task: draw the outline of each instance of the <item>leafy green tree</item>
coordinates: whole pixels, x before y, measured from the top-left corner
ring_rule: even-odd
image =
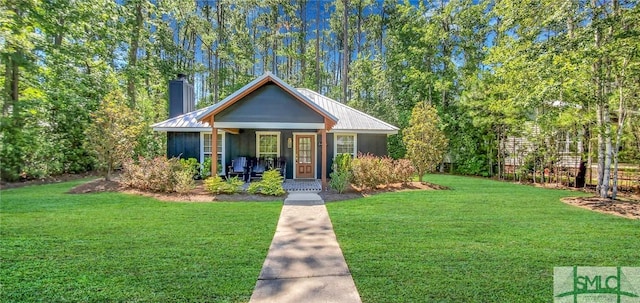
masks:
[[[433,106],[420,102],[413,108],[408,127],[404,129],[403,134],[404,145],[406,146],[408,158],[412,161],[421,182],[424,174],[430,171],[434,171],[437,165],[442,162],[448,147],[448,140],[443,132],[440,128],[440,119],[436,110]]]
[[[105,180],[110,180],[112,171],[119,166],[124,160],[133,156],[134,149],[137,143],[137,138],[141,130],[141,125],[137,116],[126,104],[124,96],[119,91],[114,91],[105,97],[97,111],[92,114],[93,122],[87,130],[87,148],[93,152],[98,160],[98,166],[103,169]]]

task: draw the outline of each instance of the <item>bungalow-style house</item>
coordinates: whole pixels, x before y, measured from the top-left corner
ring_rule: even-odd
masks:
[[[355,155],[360,152],[387,156],[387,135],[396,134],[399,128],[308,89],[295,89],[271,73],[267,72],[216,104],[196,110],[192,85],[182,76],[169,82],[169,119],[152,125],[154,131],[167,132],[167,157],[197,158],[201,163],[208,157],[212,158],[212,172],[224,175],[232,160],[238,157],[260,157],[285,160],[286,179],[321,179],[324,188],[335,155],[343,153]]]

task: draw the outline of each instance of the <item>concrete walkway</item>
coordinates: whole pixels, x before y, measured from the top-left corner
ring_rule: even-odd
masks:
[[[361,302],[360,298],[345,260],[336,239],[328,213],[323,201],[317,193],[310,193],[291,193],[285,201],[280,216],[279,222],[266,259],[250,301],[254,303],[263,302]]]

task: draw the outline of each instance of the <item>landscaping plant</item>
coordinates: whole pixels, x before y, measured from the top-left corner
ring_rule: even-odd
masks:
[[[448,148],[448,140],[444,133],[440,128],[440,120],[437,110],[432,106],[424,102],[420,102],[413,108],[408,128],[403,130],[403,140],[406,147],[408,158],[412,161],[421,183],[424,174],[435,170],[436,166],[441,163]]]
[[[275,196],[280,196],[285,194],[285,190],[282,186],[283,179],[279,171],[275,170],[267,170],[263,175],[261,180],[250,184],[247,190],[249,193],[254,194],[259,193],[259,194]]]
[[[351,182],[352,178],[352,159],[350,154],[338,154],[335,158],[332,167],[332,172],[330,176],[329,186],[340,194],[344,192],[348,187]]]
[[[373,189],[377,188],[378,186],[387,184],[391,177],[393,166],[392,168],[393,163],[391,158],[385,157],[379,157],[369,154],[359,154],[357,158],[353,160],[352,164],[353,178],[353,183],[357,186],[366,189],[366,188]]]
[[[245,182],[237,177],[232,177],[226,180],[219,176],[214,176],[204,180],[204,186],[206,190],[214,194],[234,194],[240,192],[244,183]]]
[[[401,183],[405,185],[409,182],[411,182],[415,173],[415,169],[411,161],[407,159],[399,159],[393,161],[393,165],[391,177],[391,181],[395,183]]]
[[[212,161],[211,157],[207,157],[203,162],[200,167],[200,174],[201,178],[206,179],[206,178],[211,176],[211,169]],[[221,166],[218,166],[218,172],[220,173],[222,168]]]
[[[176,192],[185,193],[191,190],[195,185],[193,182],[193,170],[192,166],[187,164],[183,165],[178,158],[167,159],[165,156],[152,158],[139,158],[137,163],[131,159],[124,161],[121,177],[121,182],[128,187],[146,191],[165,192]]]
[[[87,140],[86,144],[88,149],[96,156],[98,166],[104,173],[105,180],[110,180],[112,172],[126,159],[133,156],[136,140],[138,135],[141,131],[141,127],[136,115],[125,103],[124,97],[119,91],[114,91],[105,97],[97,111],[91,115],[93,123],[89,125],[86,131]]]
[[[370,154],[359,154],[357,158],[352,161],[352,180],[355,185],[364,189],[372,189],[392,183],[401,183],[406,184],[411,181],[416,171],[410,160],[404,159],[394,160],[388,157],[377,157]]]

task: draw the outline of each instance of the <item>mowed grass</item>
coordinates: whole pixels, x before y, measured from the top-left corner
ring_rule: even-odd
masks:
[[[560,266],[640,266],[640,221],[601,214],[567,205],[560,201],[561,197],[582,195],[577,192],[545,189],[475,178],[441,175],[428,175],[427,181],[451,187],[451,190],[389,193],[327,205],[336,234],[360,294],[364,302],[553,302],[553,267]]]
[[[246,302],[250,297],[270,245],[282,203],[167,203],[144,197],[114,193],[73,195],[64,193],[78,182],[37,186],[0,191],[0,302],[117,302]]]

